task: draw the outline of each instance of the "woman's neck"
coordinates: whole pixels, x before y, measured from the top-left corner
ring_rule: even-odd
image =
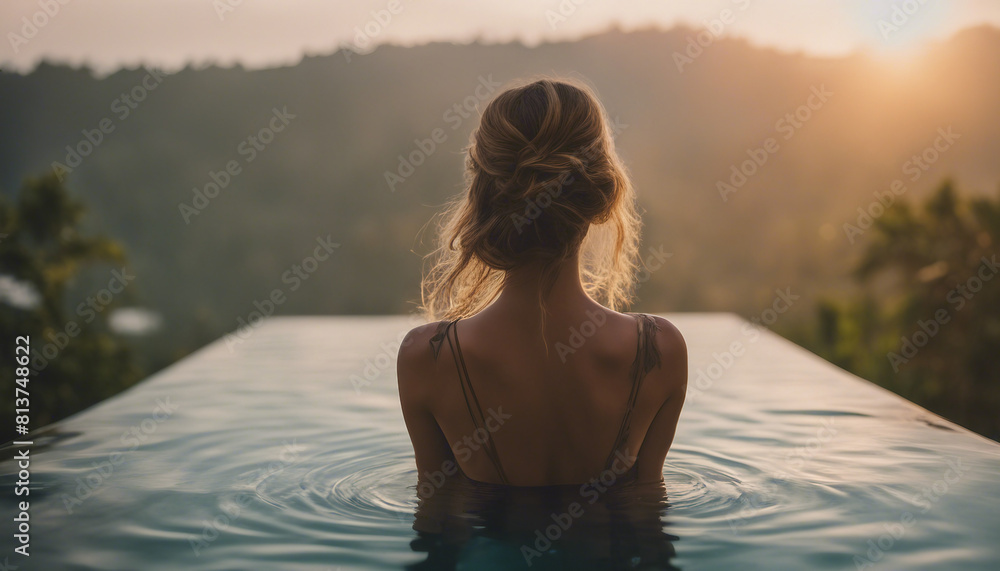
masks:
[[[536,261],[508,272],[502,292],[491,306],[497,310],[516,312],[521,316],[540,315],[539,301],[541,289],[546,285],[542,278],[547,265]],[[577,313],[582,309],[590,308],[598,304],[586,294],[580,277],[578,253],[561,263],[557,269],[551,287],[544,291],[541,298],[549,315],[557,315],[567,313]]]

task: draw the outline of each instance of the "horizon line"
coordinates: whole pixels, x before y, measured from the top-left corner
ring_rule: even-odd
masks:
[[[615,34],[629,35],[645,33],[666,34],[687,32],[696,34],[704,29],[683,22],[667,28],[655,23],[629,28],[624,27],[618,22],[613,22],[602,30],[586,32],[575,38],[553,38],[532,42],[522,38],[502,40],[488,40],[480,35],[467,41],[438,39],[411,43],[388,41],[376,44],[372,50],[355,51],[347,41],[323,51],[311,51],[304,49],[295,60],[276,60],[258,65],[246,65],[243,61],[223,62],[208,57],[200,61],[190,59],[177,66],[158,66],[147,62],[132,64],[127,62],[115,67],[106,69],[89,62],[74,62],[47,56],[39,57],[28,70],[19,69],[8,60],[0,61],[0,73],[30,76],[44,66],[64,68],[79,72],[87,71],[93,79],[103,79],[121,72],[132,72],[142,69],[154,69],[173,74],[188,70],[197,71],[212,69],[254,71],[265,71],[296,67],[308,59],[330,58],[346,50],[363,58],[384,48],[415,49],[444,45],[459,47],[497,47],[520,46],[530,50],[545,46],[573,44]],[[843,60],[855,57],[870,57],[878,55],[878,49],[862,44],[840,54],[811,53],[805,48],[788,49],[737,33],[723,33],[712,42],[731,42],[744,44],[753,50],[821,60]],[[920,52],[937,45],[949,43],[959,36],[977,30],[988,30],[1000,34],[1000,26],[985,22],[957,29],[943,38],[929,38],[904,50],[908,52]]]

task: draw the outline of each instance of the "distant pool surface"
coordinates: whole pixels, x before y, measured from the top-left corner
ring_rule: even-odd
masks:
[[[3,451],[5,558],[20,569],[205,570],[492,569],[880,569],[931,570],[1000,569],[1000,445],[962,429],[878,387],[850,375],[772,333],[750,330],[742,320],[727,314],[667,314],[687,338],[690,354],[689,395],[664,471],[665,483],[591,503],[579,490],[542,493],[471,489],[449,478],[417,512],[416,471],[396,395],[395,352],[402,334],[416,323],[404,317],[311,317],[270,319],[232,351],[222,339],[116,397],[32,435],[30,559],[13,554],[15,447]],[[581,503],[583,515],[565,515],[573,501]],[[537,543],[551,524],[556,540]],[[539,552],[526,567],[523,546]]]

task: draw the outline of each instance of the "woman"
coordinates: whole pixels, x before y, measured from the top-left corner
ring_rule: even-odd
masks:
[[[486,106],[467,153],[467,189],[445,214],[440,229],[440,243],[422,283],[423,309],[434,322],[410,330],[399,352],[397,371],[402,410],[415,454],[423,499],[456,474],[477,482],[515,486],[544,486],[593,482],[626,481],[659,482],[685,395],[687,372],[686,348],[681,334],[664,318],[614,311],[630,300],[637,263],[640,222],[630,181],[615,151],[610,126],[601,104],[586,86],[560,80],[544,79],[503,92]]]

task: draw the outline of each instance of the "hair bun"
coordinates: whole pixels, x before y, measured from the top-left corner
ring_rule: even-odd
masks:
[[[544,79],[502,92],[484,108],[479,126],[473,131],[466,161],[468,192],[457,202],[442,230],[441,260],[435,268],[428,295],[451,299],[450,289],[463,279],[482,285],[494,271],[507,271],[536,260],[559,262],[578,253],[591,225],[613,222],[615,226],[610,238],[616,245],[587,262],[593,287],[604,288],[610,307],[628,297],[625,284],[632,279],[627,270],[634,267],[637,254],[639,222],[628,177],[615,152],[607,117],[597,98],[585,87],[566,82]],[[433,316],[434,300],[429,310]]]

